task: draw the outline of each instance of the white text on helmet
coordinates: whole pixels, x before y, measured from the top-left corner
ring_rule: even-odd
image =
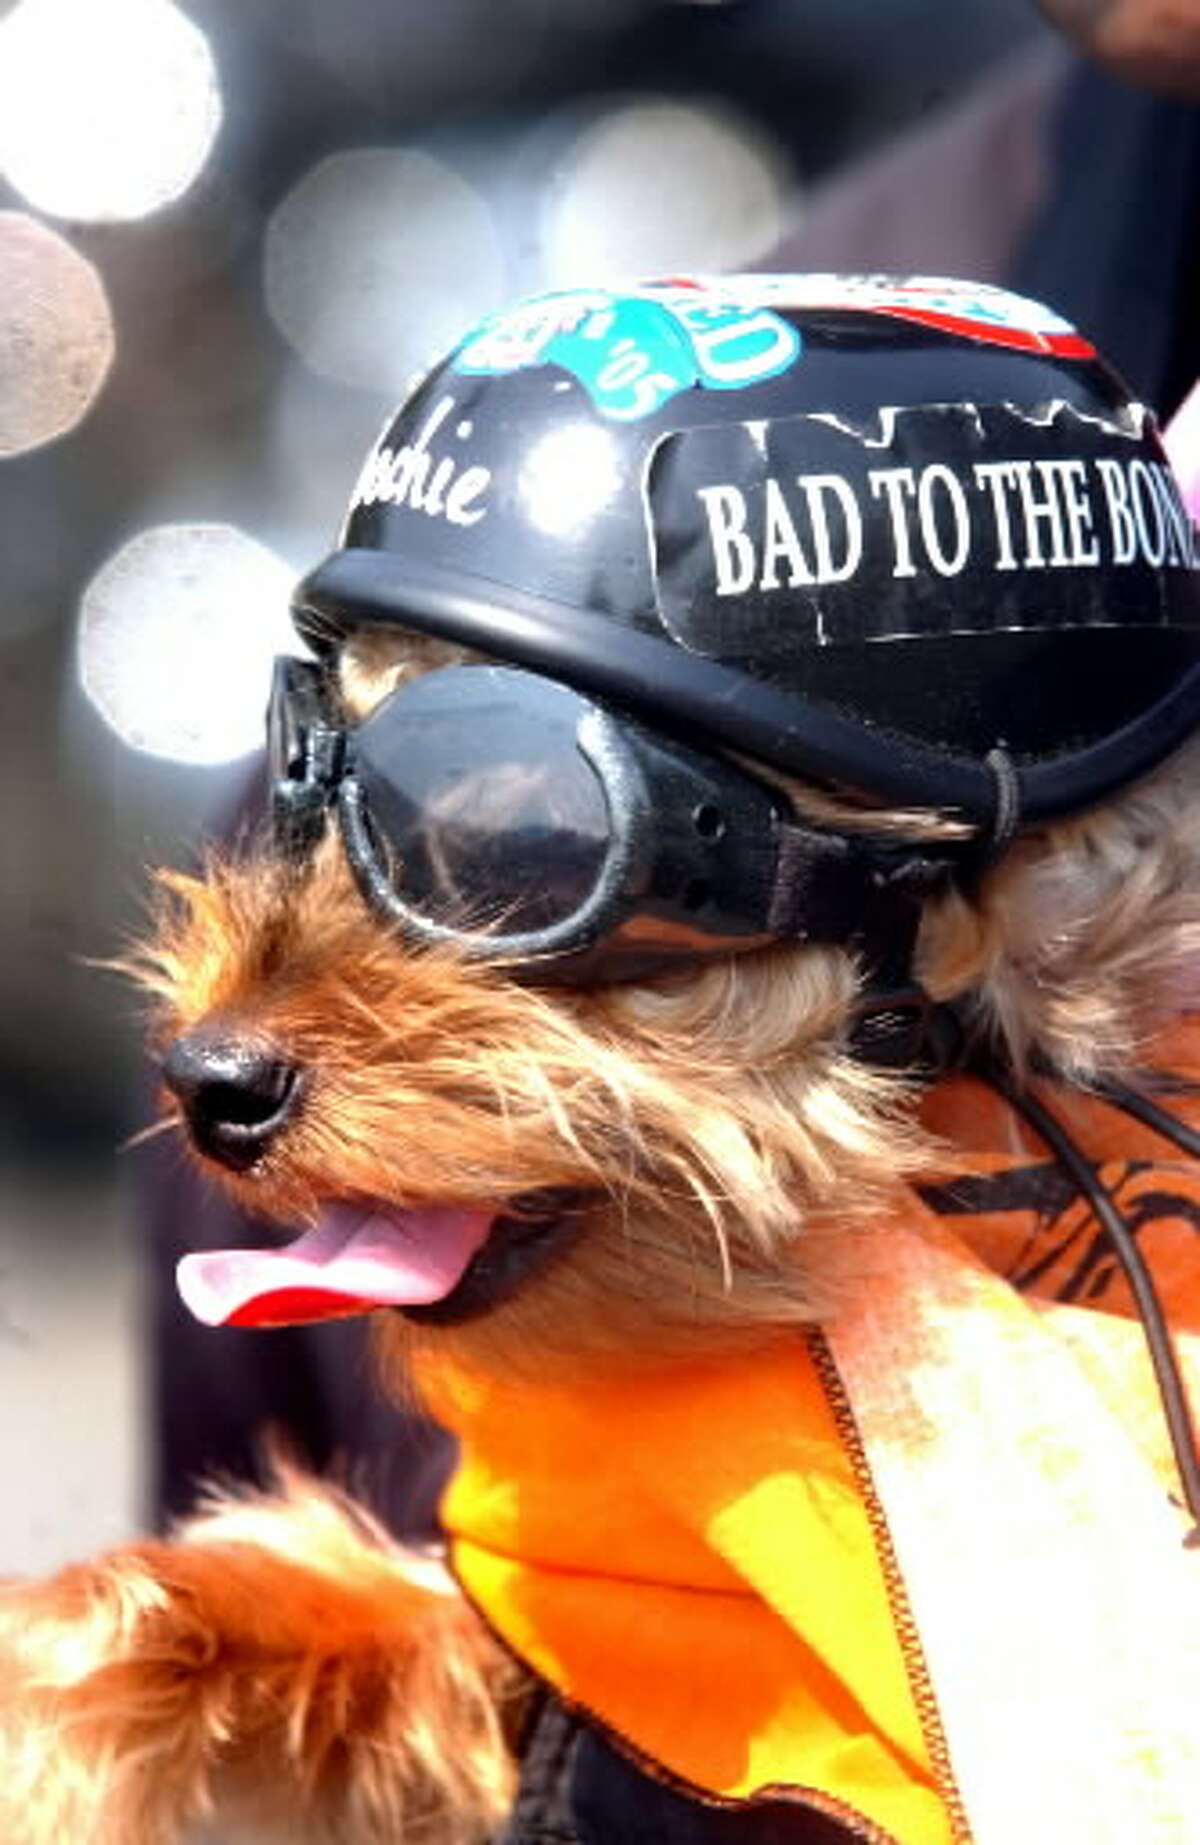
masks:
[[[383,444],[369,455],[356,486],[352,506],[369,506],[381,503],[407,508],[458,526],[474,526],[486,516],[487,506],[479,504],[492,480],[491,469],[477,465],[463,467],[453,455],[435,456],[430,444],[455,410],[455,398],[446,395],[437,403],[411,443],[396,448]],[[462,440],[472,432],[470,422],[462,422],[454,432]]]
[[[1127,462],[1101,456],[1093,459],[1007,460],[976,463],[968,475],[941,463],[869,469],[860,484],[836,473],[800,474],[787,481],[768,474],[751,494],[729,482],[696,488],[705,515],[717,596],[843,583],[854,578],[863,563],[880,564],[894,578],[957,577],[969,564],[1000,572],[1132,564],[1195,568],[1198,544],[1167,466],[1138,457]],[[861,485],[884,517],[865,517]]]

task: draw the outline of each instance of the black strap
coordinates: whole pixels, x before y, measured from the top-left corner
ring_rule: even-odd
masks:
[[[1130,1115],[1193,1158],[1200,1158],[1200,1133],[1144,1094],[1115,1079],[1095,1080],[1089,1087],[1102,1100]]]
[[[942,1024],[952,1016],[935,1008],[913,980],[912,963],[924,902],[957,875],[951,858],[922,848],[812,830],[790,824],[782,827],[768,925],[772,933],[783,938],[841,945],[856,953],[863,969],[865,988],[854,1010],[850,1041],[856,1057],[875,1066],[899,1069],[923,1065],[943,1066]],[[960,1034],[954,1024],[955,1045]]]
[[[992,821],[986,841],[987,856],[990,862],[999,857],[1018,831],[1021,820],[1021,788],[1018,772],[1012,759],[1005,747],[997,746],[986,754],[985,765],[992,777],[995,795]]]
[[[905,987],[911,978],[912,953],[924,901],[951,883],[958,847],[939,849],[819,830],[785,822],[779,829],[778,853],[767,924],[771,933],[787,938],[848,945],[857,950],[873,980],[891,987]]]

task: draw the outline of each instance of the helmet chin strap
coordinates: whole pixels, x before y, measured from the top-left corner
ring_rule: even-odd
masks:
[[[876,1068],[907,1071],[933,1078],[962,1061],[964,1042],[963,1027],[953,1010],[932,1000],[913,975],[912,964],[922,911],[920,903],[909,897],[895,900],[890,922],[879,918],[888,932],[886,959],[870,959],[864,942],[865,984],[854,1007],[849,1044],[856,1058]]]
[[[958,865],[957,883],[966,896],[974,896],[982,880],[1003,855],[1020,829],[1024,818],[1020,773],[1007,748],[1001,744],[991,749],[983,759],[983,766],[991,781],[992,799],[990,820],[984,824],[971,842],[962,850]]]
[[[985,842],[986,862],[990,863],[1001,854],[1015,835],[1021,823],[1021,785],[1017,769],[1007,749],[1001,744],[988,751],[984,761],[993,783],[994,803],[990,833]]]

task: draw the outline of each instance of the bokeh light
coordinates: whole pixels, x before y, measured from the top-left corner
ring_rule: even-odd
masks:
[[[207,37],[168,0],[22,0],[0,25],[0,170],[26,201],[49,214],[81,222],[139,219],[178,198],[194,181],[208,158],[223,113],[217,76]]]
[[[78,671],[84,692],[112,730],[132,749],[190,764],[218,764],[245,754],[261,745],[272,663],[276,653],[301,651],[287,611],[295,573],[274,553],[238,529],[225,524],[160,525],[137,534],[96,573],[83,595],[78,636]]]
[[[58,234],[21,212],[0,211],[0,271],[5,279],[0,299],[0,456],[9,456],[41,446],[74,428],[87,413],[107,378],[115,348],[112,316],[104,285],[96,269]]]
[[[309,366],[322,375],[383,395],[397,395],[474,321],[497,304],[503,289],[503,269],[496,230],[486,203],[454,171],[422,150],[374,148],[332,154],[309,171],[280,204],[268,226],[264,257],[264,286],[268,307],[280,330]]]
[[[782,153],[762,131],[721,104],[652,99],[615,104],[592,116],[562,156],[557,182],[549,191],[542,213],[543,262],[548,283],[569,287],[587,281],[668,272],[733,268],[771,247],[780,235],[789,182]]]

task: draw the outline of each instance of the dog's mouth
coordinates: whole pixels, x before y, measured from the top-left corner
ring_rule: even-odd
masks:
[[[440,1205],[402,1209],[375,1203],[334,1202],[325,1209],[315,1226],[285,1246],[198,1252],[184,1257],[176,1270],[179,1293],[192,1314],[205,1325],[259,1328],[317,1322],[386,1308],[399,1309],[427,1324],[453,1325],[491,1311],[571,1241],[579,1225],[582,1194],[542,1191],[499,1209]]]

